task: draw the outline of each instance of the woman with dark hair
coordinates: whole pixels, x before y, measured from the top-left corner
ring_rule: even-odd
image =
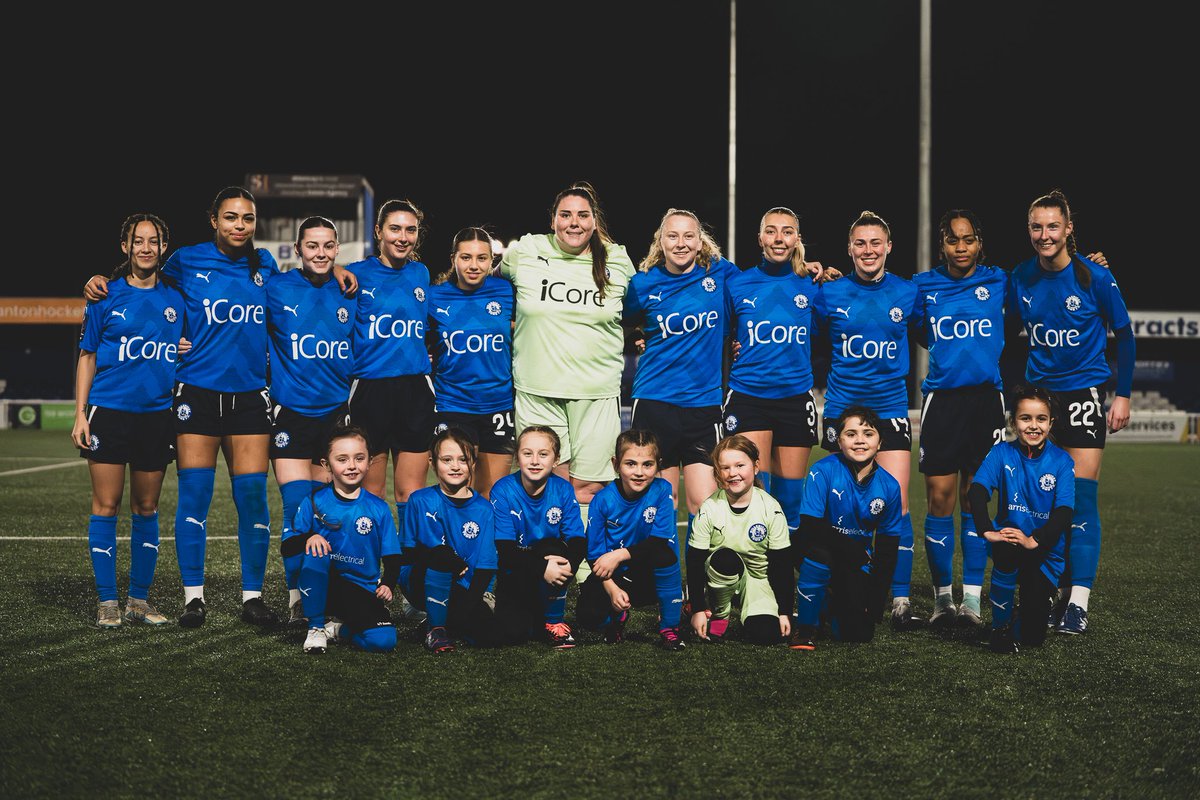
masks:
[[[125,619],[157,626],[169,621],[147,601],[155,570],[159,544],[158,506],[166,465],[174,459],[175,436],[169,411],[184,310],[183,298],[160,274],[169,239],[166,223],[151,213],[129,215],[121,227],[121,247],[126,257],[110,277],[108,297],[87,305],[76,367],[76,411],[71,440],[88,462],[92,488],[88,541],[99,600],[97,623],[103,629],[121,625],[116,579],[116,530],[128,464],[129,468],[131,527],[131,565]]]
[[[500,273],[514,283],[516,299],[513,357],[515,428],[520,429],[537,424],[553,427],[562,441],[562,461],[556,471],[572,481],[586,526],[590,499],[613,478],[610,446],[620,432],[619,401],[624,342],[621,324],[623,301],[634,268],[623,246],[611,241],[596,194],[590,184],[579,182],[558,193],[551,208],[551,233],[527,234],[503,254]]]
[[[450,269],[439,276],[429,290],[428,339],[433,358],[433,382],[435,393],[435,431],[458,426],[474,439],[479,449],[479,464],[475,471],[474,488],[488,498],[493,484],[511,471],[514,440],[512,361],[512,326],[514,295],[512,283],[491,274],[495,265],[491,235],[481,227],[470,227],[460,230],[453,238]]]
[[[1010,312],[1022,322],[1030,338],[1025,380],[1051,390],[1061,412],[1054,423],[1054,439],[1073,459],[1075,466],[1075,513],[1068,539],[1068,556],[1061,595],[1049,620],[1061,634],[1084,634],[1088,625],[1087,606],[1099,563],[1101,523],[1098,507],[1098,486],[1106,434],[1121,431],[1129,422],[1135,343],[1129,315],[1114,276],[1103,265],[1076,253],[1073,222],[1067,198],[1058,189],[1033,201],[1028,210],[1028,234],[1037,256],[1014,267],[1009,302]],[[1117,355],[1115,396],[1106,414],[1104,407],[1105,385],[1114,377],[1105,356],[1109,330],[1115,335]]]

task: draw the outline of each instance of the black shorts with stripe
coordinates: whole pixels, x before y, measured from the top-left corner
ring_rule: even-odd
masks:
[[[395,377],[370,379],[360,377],[352,382],[348,403],[350,423],[366,429],[371,456],[383,453],[412,452],[419,453],[427,452],[432,440],[434,424],[434,393],[431,378],[427,375],[407,375]]]
[[[175,458],[175,435],[172,412],[168,409],[151,412],[132,412],[89,405],[85,406],[85,417],[89,422],[89,448],[80,450],[80,456],[96,463],[128,465],[133,471],[156,472],[163,471]]]
[[[269,434],[272,428],[271,405],[267,388],[245,392],[219,392],[192,385],[176,382],[172,406],[175,417],[175,430],[177,434],[195,434],[211,436]]]
[[[761,431],[772,431],[772,447],[813,447],[818,440],[816,403],[812,391],[789,397],[772,399],[760,398],[730,390],[727,396],[722,410],[725,430],[727,434]]]
[[[630,427],[653,432],[659,441],[661,467],[667,468],[698,463],[710,463],[712,450],[724,435],[721,419],[721,411],[718,406],[684,407],[656,400],[641,398],[633,400]]]
[[[963,472],[973,474],[994,445],[1003,441],[1005,432],[1005,409],[1003,393],[990,384],[935,390],[927,394],[922,405],[919,441],[919,472],[930,475],[948,475]]]

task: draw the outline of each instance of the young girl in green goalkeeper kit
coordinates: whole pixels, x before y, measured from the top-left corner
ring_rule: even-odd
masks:
[[[789,534],[786,518],[780,504],[759,485],[759,449],[750,439],[740,434],[727,437],[716,445],[711,458],[720,489],[703,503],[696,518],[687,549],[687,579],[692,608],[691,626],[699,639],[721,641],[728,633],[734,595],[740,597],[740,618],[744,640],[756,644],[777,644],[789,635],[792,604],[792,567],[789,554]]]

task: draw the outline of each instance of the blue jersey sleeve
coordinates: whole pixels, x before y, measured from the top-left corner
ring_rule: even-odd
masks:
[[[652,484],[651,489],[647,494],[646,507],[653,506],[656,510],[649,535],[669,540],[674,545],[678,534],[670,485],[665,479],[656,478]]]
[[[524,513],[522,509],[516,507],[511,496],[511,476],[507,476],[494,484],[490,493],[491,501],[496,513],[495,528],[495,541],[520,541],[519,523]]]
[[[377,515],[377,527],[379,542],[380,556],[382,557],[401,554],[401,550],[399,537],[395,522],[390,508],[386,502],[381,501],[378,505],[379,509]]]
[[[593,561],[611,550],[606,533],[610,506],[607,494],[611,491],[615,491],[615,484],[608,484],[599,492],[595,495],[589,507],[589,517],[587,529],[587,556],[589,561]]]
[[[1004,459],[1003,455],[1004,442],[992,447],[979,468],[974,474],[972,482],[978,484],[988,491],[989,497],[1001,487],[1000,475],[1003,471]]]
[[[101,342],[101,333],[104,319],[107,312],[107,306],[111,296],[99,301],[88,303],[85,309],[84,325],[79,347],[82,352],[97,353]]]
[[[827,497],[829,493],[829,481],[826,469],[820,461],[809,470],[801,503],[800,514],[820,519],[826,518],[827,512]]]

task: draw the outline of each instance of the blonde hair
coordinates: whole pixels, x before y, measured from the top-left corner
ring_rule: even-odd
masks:
[[[644,272],[657,265],[665,262],[665,256],[661,243],[664,228],[669,218],[673,216],[681,216],[689,218],[694,221],[697,227],[701,243],[695,262],[704,267],[706,273],[714,261],[722,256],[721,249],[695,213],[684,209],[669,208],[663,216],[653,236],[647,255],[638,265],[638,270]]]
[[[797,242],[791,257],[792,270],[794,274],[801,276],[809,275],[809,270],[805,263],[805,249],[802,237],[799,234],[799,218],[797,213],[786,207],[778,206],[769,209],[764,213],[760,221],[759,234],[761,238],[767,217],[773,214],[781,214],[789,216],[795,220],[797,231]]]

